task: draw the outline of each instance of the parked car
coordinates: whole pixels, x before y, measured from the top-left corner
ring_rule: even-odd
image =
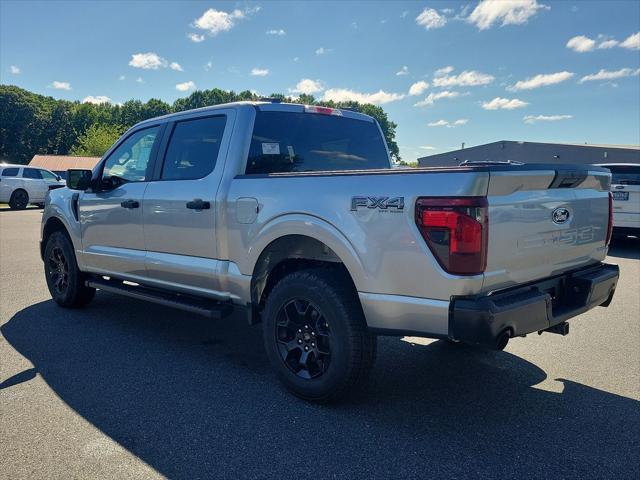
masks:
[[[618,266],[604,264],[611,232],[610,172],[591,166],[489,164],[447,168],[392,169],[382,130],[373,118],[359,113],[324,107],[258,102],[241,102],[182,112],[142,122],[129,130],[107,153],[94,170],[68,170],[67,188],[51,191],[43,216],[41,248],[47,284],[54,300],[64,308],[87,305],[99,289],[219,318],[237,310],[251,323],[262,323],[267,357],[283,383],[297,396],[320,403],[339,399],[367,377],[376,355],[376,335],[414,335],[501,349],[513,338],[536,332],[569,333],[566,320],[599,305],[608,307],[617,284]]]
[[[26,208],[30,204],[35,204],[39,206],[44,206],[45,198],[50,188],[62,187],[66,184],[59,176],[43,168],[9,164],[0,164],[0,203],[8,203],[11,209],[18,210]]]
[[[598,165],[610,170],[612,174],[611,189],[613,197],[614,231],[614,235],[619,236],[633,235],[640,238],[640,164],[635,164],[625,163],[623,164],[604,164]]]

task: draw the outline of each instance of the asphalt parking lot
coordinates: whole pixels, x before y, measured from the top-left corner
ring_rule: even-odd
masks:
[[[512,341],[504,352],[491,352],[429,340],[382,338],[371,382],[363,393],[344,404],[324,407],[307,404],[283,391],[269,368],[262,348],[261,329],[232,319],[217,322],[100,292],[88,309],[71,311],[58,308],[48,297],[37,247],[41,209],[19,212],[0,210],[0,477],[9,479],[66,478],[346,478],[618,478],[640,478],[640,244],[635,241],[617,242],[608,260],[621,266],[621,278],[615,299],[608,309],[598,308],[573,321],[570,336],[534,335]]]

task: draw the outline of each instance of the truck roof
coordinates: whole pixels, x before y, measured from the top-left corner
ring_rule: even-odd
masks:
[[[138,123],[134,127],[152,122],[156,122],[160,120],[167,121],[196,113],[206,112],[232,108],[233,109],[250,108],[254,108],[261,111],[277,111],[297,113],[303,113],[305,109],[312,106],[302,104],[278,102],[266,101],[238,101],[182,111],[148,119]],[[375,122],[374,118],[365,114],[346,109],[334,108],[341,112],[341,116],[370,122]]]

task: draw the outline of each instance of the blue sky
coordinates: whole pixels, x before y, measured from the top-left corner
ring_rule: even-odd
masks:
[[[154,97],[171,102],[197,88],[249,89],[264,94],[303,91],[319,98],[367,100],[382,105],[398,126],[397,139],[404,160],[458,148],[463,141],[468,146],[504,139],[511,140],[590,143],[640,144],[640,1],[538,1],[534,0],[453,2],[449,1],[403,2],[182,2],[108,1],[37,2],[0,1],[0,81],[61,99],[123,102],[132,98],[145,100]]]

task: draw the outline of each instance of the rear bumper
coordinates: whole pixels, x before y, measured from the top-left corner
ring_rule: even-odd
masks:
[[[507,330],[511,337],[519,336],[548,329],[597,306],[608,306],[613,296],[619,275],[619,266],[603,263],[533,283],[484,296],[454,298],[449,312],[449,337],[462,342],[490,347],[494,347]]]

